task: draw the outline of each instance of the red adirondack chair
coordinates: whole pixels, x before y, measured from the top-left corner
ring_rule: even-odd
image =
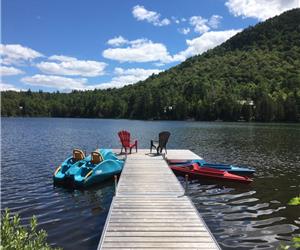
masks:
[[[136,147],[136,153],[137,151],[137,140],[135,140],[133,144],[131,144],[130,139],[130,133],[127,131],[123,130],[123,131],[118,132],[118,135],[120,139],[121,145],[122,143],[121,154],[124,147],[126,154],[128,148],[131,155],[132,148]]]

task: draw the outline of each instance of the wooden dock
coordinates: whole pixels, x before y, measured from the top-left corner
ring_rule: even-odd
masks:
[[[117,192],[113,199],[106,221],[98,247],[98,249],[209,249],[220,249],[214,238],[208,228],[191,201],[184,193],[182,186],[168,166],[163,156],[157,156],[149,154],[149,150],[139,150],[139,152],[128,155],[125,165],[118,184]],[[188,150],[168,150],[167,159],[201,159],[199,156]]]

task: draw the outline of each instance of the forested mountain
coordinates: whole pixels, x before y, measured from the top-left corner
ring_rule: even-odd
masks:
[[[300,121],[300,9],[294,9],[244,30],[221,45],[201,55],[190,58],[184,62],[168,70],[157,75],[153,75],[144,81],[118,89],[86,91],[74,91],[70,93],[16,92],[10,91],[2,92],[2,116],[43,116],[66,117],[94,117],[117,118],[152,119],[186,119],[193,118],[197,120],[217,120],[234,121],[242,119],[260,121]]]

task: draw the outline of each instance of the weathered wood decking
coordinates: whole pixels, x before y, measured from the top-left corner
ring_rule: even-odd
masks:
[[[196,209],[188,197],[184,195],[184,190],[176,177],[169,168],[162,156],[157,156],[149,154],[149,150],[139,150],[139,152],[128,155],[124,168],[119,181],[116,195],[113,199],[99,245],[98,249],[204,249],[219,249],[218,245]],[[188,150],[168,150],[168,159],[198,159],[201,158]]]

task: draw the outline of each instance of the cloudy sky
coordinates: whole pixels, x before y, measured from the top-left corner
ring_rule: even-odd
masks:
[[[199,54],[220,44],[243,29],[292,8],[300,7],[300,0],[163,0],[146,0],[142,1],[134,0],[78,0],[74,1],[64,0],[2,0],[2,33],[0,49],[1,59],[1,81],[0,86],[2,90],[23,90],[64,91],[68,92],[73,89],[81,90],[98,88],[119,87],[145,79],[152,74],[156,74],[173,66],[183,61],[188,57]]]

